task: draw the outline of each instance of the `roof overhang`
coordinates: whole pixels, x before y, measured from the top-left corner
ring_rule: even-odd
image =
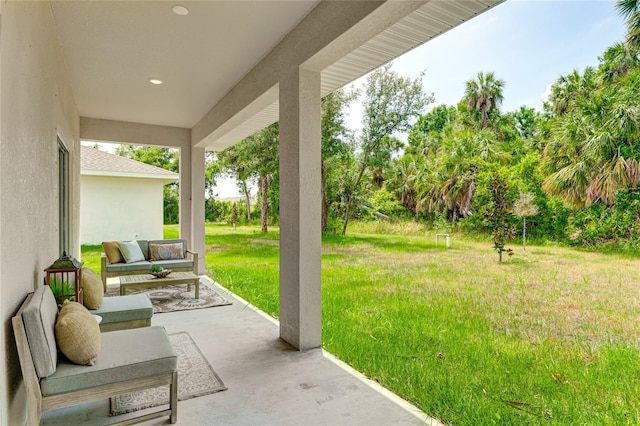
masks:
[[[102,141],[109,126],[119,126],[116,135],[131,124],[144,127],[144,132],[158,125],[189,137],[191,145],[212,150],[221,150],[278,119],[278,80],[289,68],[300,67],[321,73],[321,94],[328,94],[385,63],[487,10],[503,0],[361,1],[255,1],[185,1],[179,3],[191,10],[187,16],[175,16],[170,9],[176,2],[162,1],[117,2],[113,1],[51,1],[51,6],[81,118],[81,139],[88,120],[95,124],[89,139]],[[165,83],[156,87],[149,83],[150,78],[161,78]],[[126,133],[136,140],[143,133],[136,126],[136,133]],[[160,144],[170,145],[170,140]]]

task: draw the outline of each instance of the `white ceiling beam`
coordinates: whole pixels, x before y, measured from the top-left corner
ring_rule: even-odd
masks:
[[[321,1],[299,24],[192,128],[192,142],[194,146],[217,150],[223,149],[240,138],[250,135],[233,131],[263,108],[272,107],[278,100],[277,83],[285,70],[301,66],[308,69],[319,71],[339,59],[391,25],[422,6],[427,1]],[[254,126],[244,126],[249,132]],[[233,138],[226,137],[233,134]]]

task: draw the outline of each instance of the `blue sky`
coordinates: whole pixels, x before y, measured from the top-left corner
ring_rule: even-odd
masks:
[[[589,65],[596,66],[598,57],[611,45],[623,40],[625,31],[623,20],[615,12],[614,1],[594,0],[508,0],[503,3],[402,56],[393,62],[393,69],[401,75],[415,78],[424,70],[423,86],[426,93],[434,93],[435,101],[430,107],[442,104],[455,105],[463,97],[465,82],[476,76],[479,71],[493,71],[506,82],[502,111],[513,111],[524,105],[540,109],[549,86],[557,80],[559,76],[568,74],[574,69],[582,70]],[[360,128],[361,108],[356,103],[351,106],[348,122],[353,129]]]

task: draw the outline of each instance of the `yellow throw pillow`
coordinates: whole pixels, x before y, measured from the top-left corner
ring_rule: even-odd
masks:
[[[124,262],[124,258],[121,252],[117,241],[106,241],[102,243],[103,250],[107,257],[108,263],[112,264],[116,263],[120,263]]]
[[[88,310],[82,305],[78,303],[65,300],[56,320],[55,331],[57,345],[60,350],[71,362],[82,365],[93,365],[99,354],[101,349],[101,339],[99,326],[97,322]]]
[[[104,294],[102,281],[95,271],[89,268],[82,268],[81,275],[81,283],[83,291],[83,304],[89,309],[99,309],[102,303]]]

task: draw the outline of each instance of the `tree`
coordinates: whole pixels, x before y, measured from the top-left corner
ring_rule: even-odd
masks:
[[[494,72],[479,72],[476,78],[466,82],[465,95],[465,99],[468,104],[468,108],[477,110],[481,115],[481,129],[487,128],[489,113],[500,106],[503,99],[504,80],[496,78]]]
[[[261,228],[262,232],[267,232],[268,228],[268,210],[269,200],[268,196],[269,188],[271,182],[278,172],[279,162],[278,150],[279,144],[279,126],[277,122],[260,131],[243,141],[246,145],[243,153],[248,156],[249,167],[253,169],[258,176],[258,183],[261,202]]]
[[[486,216],[486,220],[492,231],[492,235],[494,242],[494,250],[499,254],[499,262],[502,262],[502,256],[505,251],[510,257],[514,252],[510,249],[506,249],[505,245],[508,240],[513,238],[515,231],[514,227],[510,224],[508,218],[511,213],[511,211],[507,196],[508,192],[508,187],[506,182],[498,173],[494,173],[490,181],[490,204]]]
[[[233,226],[235,231],[237,225],[239,221],[239,214],[238,207],[236,202],[234,202],[232,207],[232,211],[229,217],[229,223]]]
[[[520,192],[520,195],[518,199],[514,204],[513,209],[514,214],[518,217],[523,218],[523,232],[522,236],[523,240],[523,250],[527,251],[526,250],[526,218],[529,217],[535,216],[539,211],[538,207],[535,203],[535,195],[530,192]]]
[[[394,133],[409,130],[411,118],[418,117],[425,106],[433,101],[433,96],[426,96],[422,90],[422,75],[414,80],[400,76],[392,70],[389,64],[375,70],[368,76],[365,93],[363,125],[363,134],[359,141],[358,151],[360,155],[357,175],[347,191],[347,196],[342,233],[346,233],[350,215],[350,209],[354,199],[358,194],[365,173],[369,168],[379,166],[381,161],[388,161],[393,151],[398,148],[397,139],[392,137]]]
[[[245,198],[247,209],[247,220],[251,220],[251,203],[250,180],[255,177],[248,162],[245,147],[244,140],[218,153],[217,157],[225,174],[230,177],[235,178],[239,189],[241,193]]]
[[[179,171],[179,151],[175,149],[155,147],[145,147],[123,144],[116,148],[115,153],[118,155],[123,156],[138,161],[178,173]]]
[[[333,210],[333,205],[337,203],[341,195],[340,188],[344,188],[342,182],[346,176],[345,170],[352,161],[354,151],[352,131],[346,126],[344,110],[359,94],[358,90],[347,92],[341,89],[326,96],[322,99],[321,110],[321,181],[322,215],[321,222],[323,233],[328,230],[330,212]]]
[[[617,12],[624,18],[627,29],[626,43],[629,48],[635,51],[640,50],[640,5],[637,0],[618,0],[615,5]]]
[[[589,66],[582,75],[574,71],[569,78],[561,77],[552,89],[551,105],[557,116],[552,123],[549,140],[543,151],[542,167],[547,176],[544,182],[544,188],[549,194],[559,197],[568,205],[578,208],[588,207],[594,203],[601,203],[612,206],[617,191],[635,189],[640,183],[640,147],[637,142],[640,137],[640,110],[637,103],[637,88],[640,84],[640,68],[630,62],[633,67],[620,74],[615,78],[611,78],[611,70],[617,67],[617,55],[611,53],[611,49],[619,49],[614,46],[602,57],[597,71]]]

